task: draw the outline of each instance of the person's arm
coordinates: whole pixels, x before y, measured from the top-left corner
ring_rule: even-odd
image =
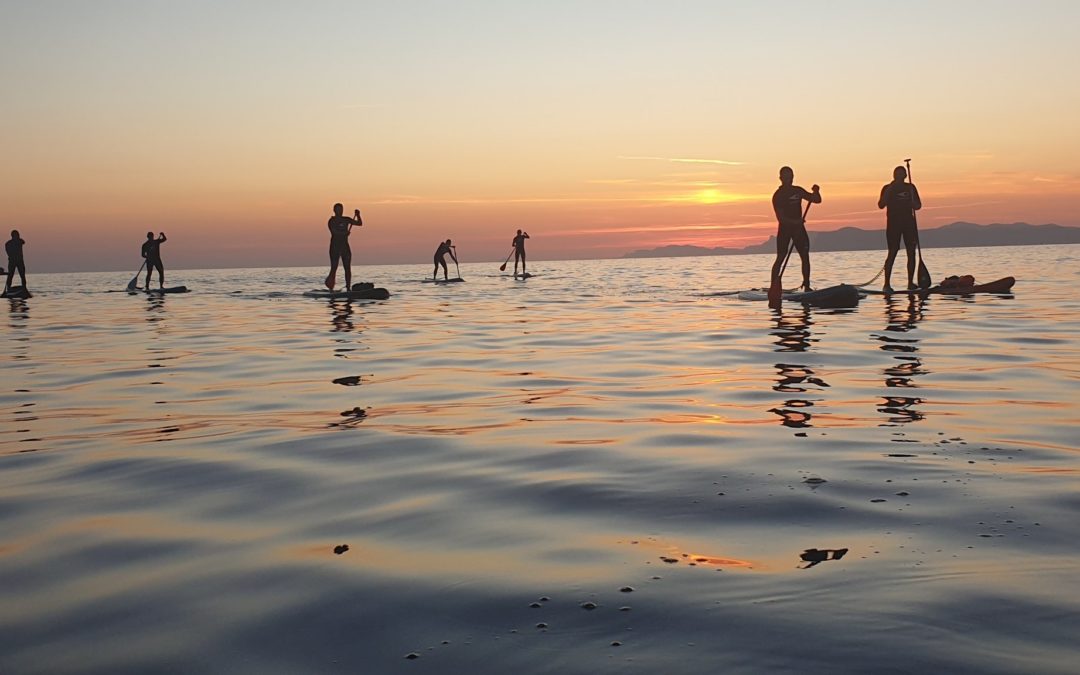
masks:
[[[912,191],[912,205],[914,210],[920,210],[922,205],[920,196],[914,184],[910,184]]]
[[[529,234],[527,232],[523,232],[523,238],[526,239],[530,238]]]
[[[456,246],[451,246],[450,253],[451,256],[455,263],[459,262],[456,256]]]
[[[354,212],[354,216],[350,224],[353,225],[361,226],[363,225],[361,216],[359,210],[355,208]]]
[[[167,237],[166,237],[165,233],[161,232],[159,234],[159,239],[158,237],[159,242],[163,243],[167,241]]]
[[[820,193],[820,187],[816,183],[812,187],[812,191],[803,198],[812,203],[821,203],[822,199]]]
[[[885,209],[888,203],[888,197],[890,196],[891,192],[890,188],[892,184],[891,183],[883,186],[880,195],[878,206],[879,209]]]

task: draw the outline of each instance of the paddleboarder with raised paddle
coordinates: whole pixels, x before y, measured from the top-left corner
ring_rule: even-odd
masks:
[[[878,209],[886,209],[886,234],[888,251],[884,267],[884,278],[883,292],[890,294],[893,290],[890,283],[893,265],[902,239],[907,253],[907,289],[916,289],[922,287],[922,283],[916,284],[915,280],[917,257],[921,260],[921,255],[917,256],[918,234],[915,212],[923,206],[916,186],[908,180],[909,173],[905,166],[896,166],[893,172],[893,181],[883,186],[878,203]],[[922,265],[920,272],[920,283],[926,266]]]
[[[771,269],[771,280],[768,296],[770,308],[780,305],[783,291],[782,276],[792,250],[798,250],[802,265],[802,288],[807,291],[811,290],[810,282],[809,239],[805,226],[805,220],[810,204],[821,203],[820,189],[818,185],[813,185],[810,192],[793,184],[794,174],[790,167],[784,166],[778,171],[781,184],[773,194],[772,203],[778,222],[776,241],[776,258]],[[805,212],[802,207],[803,200],[807,202]]]
[[[351,250],[348,239],[351,230],[354,225],[359,226],[363,225],[359,210],[354,210],[354,216],[350,218],[343,215],[343,206],[340,202],[333,205],[334,215],[329,218],[327,226],[331,234],[329,249],[330,265],[330,270],[325,282],[326,288],[333,290],[336,283],[336,275],[339,262],[343,265],[347,291],[352,288],[351,280],[352,276],[351,267]]]

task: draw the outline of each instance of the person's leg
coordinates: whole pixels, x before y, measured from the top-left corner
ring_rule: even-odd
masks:
[[[514,263],[515,261],[514,274],[517,275],[518,273],[518,269],[519,261],[521,257],[521,251],[515,248],[514,255]]]
[[[522,274],[526,274],[526,255],[525,251],[522,251],[521,254],[522,270]]]
[[[782,229],[778,233],[776,240],[776,255],[771,272],[771,279],[773,284],[778,284],[781,282],[780,275],[780,271],[787,253],[790,242],[790,235]]]
[[[346,285],[347,290],[352,290],[351,249],[346,242],[341,257],[344,270]]]
[[[433,260],[434,264],[433,275],[433,280],[437,278],[437,273],[439,266],[439,257],[434,255]]]
[[[804,229],[795,238],[795,246],[801,258],[802,286],[808,292],[811,288],[810,280],[811,272],[809,253],[809,242],[808,235]]]
[[[159,287],[164,289],[164,271],[163,264],[161,260],[157,260],[155,263],[155,268],[157,269],[159,277]]]
[[[27,285],[25,273],[25,265],[24,261],[20,259],[17,266],[22,286],[25,288]]]
[[[153,268],[152,262],[148,258],[146,265],[146,277],[144,285],[144,289],[149,290]]]
[[[448,267],[445,258],[440,258],[440,263],[444,272],[444,280],[448,280]]]
[[[883,288],[886,292],[891,291],[891,275],[895,259],[899,249],[900,244],[901,232],[899,228],[887,225],[886,234],[888,251],[884,267],[884,286]]]

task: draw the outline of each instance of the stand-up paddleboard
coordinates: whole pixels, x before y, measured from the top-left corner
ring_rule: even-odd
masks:
[[[175,287],[159,288],[152,288],[148,290],[141,288],[130,289],[127,292],[131,294],[136,294],[140,293],[150,295],[186,293],[191,291],[185,286],[173,286]]]
[[[462,278],[458,277],[459,278],[441,279],[424,279],[422,283],[430,283],[441,284],[462,282],[466,281]]]
[[[32,297],[32,294],[23,286],[12,286],[0,295],[0,297],[15,299],[27,299]]]
[[[527,279],[536,276],[535,274],[524,272],[526,273],[514,274],[512,276],[517,279]]]
[[[861,295],[857,287],[845,284],[840,284],[832,287],[806,292],[783,292],[782,300],[797,302],[806,305],[827,308],[847,308],[857,306]],[[752,290],[738,292],[738,297],[742,300],[761,301],[768,300],[768,289],[752,289]]]
[[[389,298],[390,294],[388,290],[384,288],[362,288],[350,291],[340,290],[316,289],[303,292],[303,296],[308,297],[324,299],[345,299],[384,300]]]
[[[1012,276],[982,284],[962,285],[939,285],[924,289],[898,289],[888,292],[876,290],[863,289],[865,293],[876,295],[920,295],[933,294],[964,295],[978,293],[1009,293],[1016,281]]]

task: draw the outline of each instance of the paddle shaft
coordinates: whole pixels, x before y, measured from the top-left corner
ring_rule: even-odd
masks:
[[[500,267],[500,271],[504,271],[510,259],[514,254],[516,247],[512,247],[512,248],[505,261]]]
[[[918,230],[917,219],[915,205],[915,189],[910,168],[910,158],[904,160],[907,172],[908,183],[912,188],[912,210],[911,214],[915,233],[915,240],[918,257],[918,268],[917,272],[918,280],[918,284],[920,288],[928,288],[932,283],[932,279],[922,256],[920,238]]]

